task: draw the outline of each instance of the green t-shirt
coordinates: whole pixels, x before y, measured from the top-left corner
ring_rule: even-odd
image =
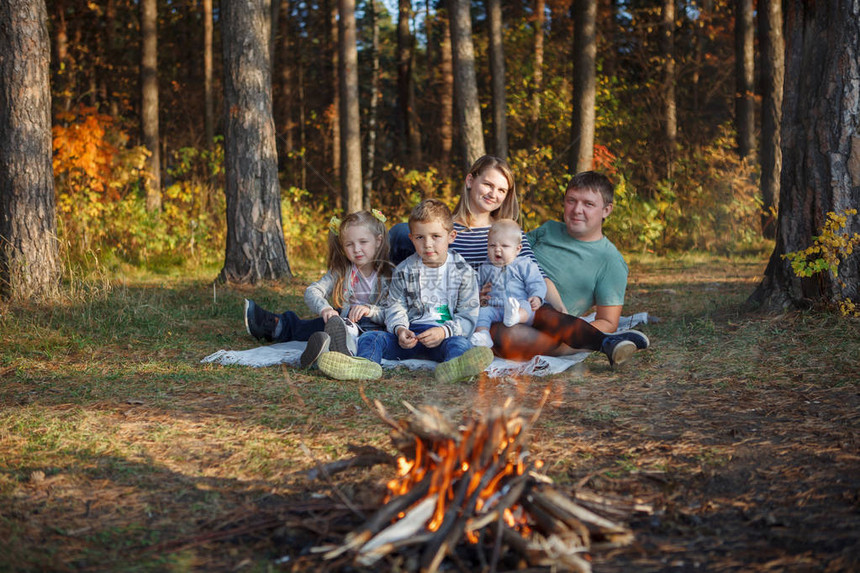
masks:
[[[540,266],[556,286],[569,313],[576,316],[584,314],[593,306],[612,306],[623,305],[629,269],[621,254],[613,244],[605,237],[593,242],[585,242],[570,237],[564,224],[557,221],[549,221],[527,235]]]

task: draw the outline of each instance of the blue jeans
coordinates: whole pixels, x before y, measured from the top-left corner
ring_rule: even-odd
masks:
[[[279,326],[280,332],[273,338],[274,342],[301,341],[307,341],[314,332],[324,331],[325,323],[321,317],[310,319],[302,319],[295,313],[291,311],[287,311],[279,315]],[[376,323],[366,317],[359,320],[357,324],[362,331],[372,331],[382,329],[383,325]]]
[[[390,228],[388,232],[390,251],[389,259],[394,266],[399,264],[408,257],[415,253],[415,248],[409,236],[410,231],[407,223],[397,223]]]
[[[460,356],[473,346],[465,336],[454,336],[444,339],[438,347],[428,348],[419,342],[414,348],[406,349],[401,347],[397,336],[387,331],[374,331],[364,333],[359,337],[357,345],[357,355],[379,363],[384,359],[392,360],[425,359],[437,362],[444,362]],[[410,328],[416,335],[434,326],[432,325],[410,325]]]

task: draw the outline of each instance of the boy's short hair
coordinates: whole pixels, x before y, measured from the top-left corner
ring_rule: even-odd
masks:
[[[436,221],[440,222],[445,230],[449,232],[453,231],[454,227],[453,217],[451,212],[447,205],[440,200],[432,198],[422,200],[411,212],[408,220],[410,231],[412,231],[412,222],[424,223]]]
[[[488,238],[492,235],[502,235],[511,237],[515,237],[519,240],[521,236],[521,229],[517,222],[511,219],[499,219],[492,224],[488,233]]]
[[[614,186],[608,177],[600,173],[593,171],[584,171],[573,176],[570,180],[565,191],[565,195],[570,189],[581,189],[590,190],[601,195],[605,205],[614,204]]]

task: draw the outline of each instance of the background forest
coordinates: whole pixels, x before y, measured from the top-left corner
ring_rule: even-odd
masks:
[[[762,250],[762,219],[752,94],[737,87],[753,80],[754,51],[751,1],[709,0],[703,3],[620,0],[501,2],[505,121],[502,126],[494,112],[500,100],[492,88],[490,2],[471,2],[475,71],[486,151],[508,156],[516,175],[526,229],[560,215],[559,192],[575,167],[575,150],[582,127],[574,129],[575,15],[589,6],[596,9],[596,68],[593,167],[609,174],[618,183],[616,208],[606,232],[623,251],[659,251],[699,249],[722,253]],[[153,171],[145,136],[142,91],[147,83],[141,71],[141,48],[154,31],[141,26],[142,3],[131,0],[48,0],[49,29],[52,45],[53,138],[59,234],[69,260],[140,264],[223,261],[226,229],[222,132],[224,122],[220,12],[209,0],[157,0],[157,122],[155,131],[160,165],[157,203],[147,196],[144,173]],[[360,1],[356,6],[363,187],[363,200],[395,220],[403,218],[419,199],[432,194],[454,202],[466,165],[454,98],[454,79],[446,2]],[[275,1],[271,13],[272,87],[284,232],[289,256],[322,261],[324,223],[345,204],[340,179],[337,2]],[[750,16],[735,26],[735,8]],[[210,11],[214,27],[206,29]]]

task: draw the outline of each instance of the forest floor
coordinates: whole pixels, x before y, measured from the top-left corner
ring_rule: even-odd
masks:
[[[348,445],[370,445],[393,453],[386,427],[362,401],[357,384],[330,381],[316,373],[282,367],[257,369],[200,364],[200,359],[217,350],[255,347],[242,322],[242,298],[252,297],[268,308],[301,308],[301,291],[320,271],[303,268],[288,286],[212,289],[212,270],[197,277],[149,276],[75,284],[66,300],[47,306],[0,305],[0,571],[359,571],[341,561],[325,563],[310,547],[336,542],[379,504],[391,467],[351,469],[326,479],[309,480],[305,473],[319,464],[349,457]],[[631,546],[591,555],[594,571],[858,571],[860,561],[860,321],[818,311],[765,315],[743,313],[740,307],[760,279],[765,256],[742,259],[688,256],[680,258],[633,257],[625,314],[646,311],[661,320],[643,327],[653,346],[613,372],[597,353],[569,372],[547,378],[485,379],[440,388],[426,372],[386,371],[383,379],[365,386],[367,397],[380,400],[394,416],[406,413],[402,403],[438,405],[454,417],[513,398],[526,409],[534,407],[547,387],[551,394],[532,433],[530,450],[560,489],[578,489],[651,508],[627,517],[636,538]],[[402,571],[404,563],[386,558],[373,571]],[[444,570],[463,570],[464,565],[445,562]]]

